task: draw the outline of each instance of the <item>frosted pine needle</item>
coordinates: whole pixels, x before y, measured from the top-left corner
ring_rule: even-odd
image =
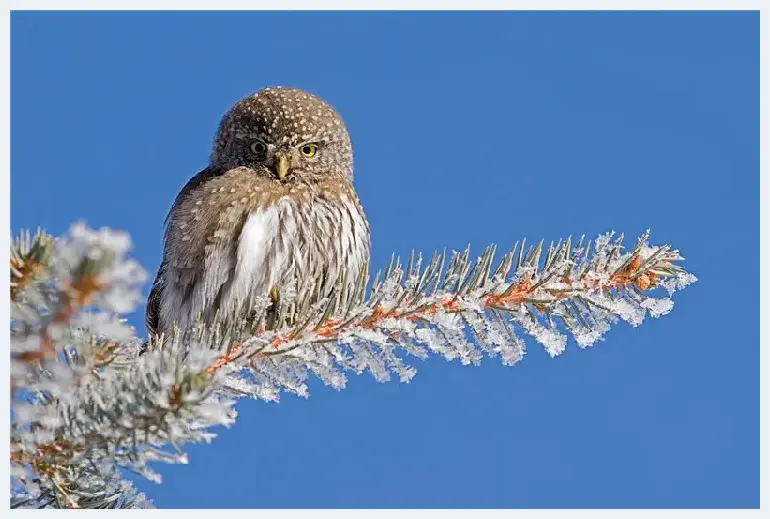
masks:
[[[571,238],[527,247],[524,240],[496,259],[496,247],[490,246],[472,261],[471,251],[433,254],[428,261],[413,252],[405,265],[396,257],[370,281],[366,271],[342,274],[356,279],[354,291],[320,299],[307,290],[300,301],[295,291],[282,290],[279,322],[288,323],[271,332],[264,332],[266,298],[235,322],[202,323],[170,337],[150,337],[146,353],[140,354],[142,342],[121,317],[137,308],[146,276],[138,264],[126,256],[130,243],[127,235],[106,229],[95,231],[79,224],[72,227],[69,236],[56,240],[42,232],[21,234],[11,248],[11,354],[12,421],[11,434],[11,507],[98,508],[151,506],[116,471],[121,467],[159,482],[151,462],[185,463],[184,443],[212,440],[211,427],[235,422],[234,400],[245,396],[274,402],[283,390],[308,397],[307,379],[311,374],[337,390],[346,387],[346,372],[369,373],[377,380],[411,381],[417,371],[406,359],[437,355],[466,364],[479,364],[484,357],[499,357],[505,365],[514,365],[524,357],[527,334],[553,357],[563,353],[571,337],[582,349],[598,342],[619,318],[637,327],[648,314],[657,318],[673,310],[672,293],[697,280],[679,265],[683,258],[668,246],[650,246],[645,232],[629,252],[612,232],[574,245]]]

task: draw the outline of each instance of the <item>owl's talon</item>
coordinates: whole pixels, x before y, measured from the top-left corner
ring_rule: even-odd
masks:
[[[277,305],[279,303],[280,299],[280,293],[278,287],[275,286],[271,288],[269,292],[269,296],[271,300],[273,305]]]

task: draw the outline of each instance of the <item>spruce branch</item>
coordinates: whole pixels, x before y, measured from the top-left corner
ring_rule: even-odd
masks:
[[[369,279],[368,268],[339,276],[341,286],[346,275],[355,276],[354,289],[319,296],[322,279],[310,287],[281,287],[275,327],[266,325],[269,298],[257,298],[240,318],[198,324],[167,337],[149,337],[147,352],[139,354],[141,342],[121,317],[136,308],[145,274],[135,262],[127,258],[128,236],[105,229],[94,231],[75,224],[67,237],[55,240],[42,233],[20,235],[11,251],[12,464],[12,507],[129,507],[149,505],[118,473],[123,468],[157,481],[151,462],[185,463],[184,443],[212,440],[212,427],[235,422],[234,400],[242,396],[275,401],[283,390],[307,397],[306,381],[312,374],[338,390],[346,386],[345,372],[370,373],[380,382],[395,376],[407,383],[417,372],[404,358],[427,359],[431,354],[468,364],[479,364],[484,356],[499,356],[505,365],[517,364],[525,354],[524,334],[533,337],[552,357],[563,353],[569,333],[583,349],[598,341],[619,318],[637,327],[647,314],[657,318],[672,310],[671,294],[696,280],[681,267],[679,251],[647,244],[649,233],[644,233],[630,251],[624,251],[621,237],[605,234],[592,241],[565,239],[545,247],[543,241],[527,248],[525,239],[495,261],[496,246],[487,247],[474,261],[470,251],[434,253],[427,261],[413,251],[405,265],[394,254],[386,269]]]
[[[230,337],[229,348],[206,372],[210,373],[226,368],[231,373],[246,369],[274,394],[282,384],[273,377],[277,362],[294,364],[292,373],[314,372],[335,388],[345,384],[341,370],[369,371],[379,380],[387,380],[391,371],[408,381],[416,372],[393,355],[396,349],[423,358],[430,351],[466,364],[478,364],[484,354],[502,357],[503,363],[511,365],[522,359],[526,350],[520,332],[532,335],[552,357],[563,353],[567,341],[566,330],[583,349],[599,341],[618,317],[637,327],[647,314],[657,317],[668,313],[674,305],[670,297],[654,298],[648,293],[659,286],[671,294],[696,279],[675,263],[684,259],[668,246],[649,247],[647,231],[630,252],[622,252],[622,237],[612,241],[614,233],[598,236],[593,246],[583,238],[573,247],[571,238],[549,246],[543,259],[543,242],[525,249],[524,241],[494,263],[495,246],[487,247],[474,263],[470,259],[470,249],[452,253],[447,262],[447,253],[435,253],[424,268],[422,256],[412,253],[406,267],[394,256],[385,272],[378,272],[367,295],[365,278],[359,272],[356,294],[344,305],[345,299],[333,296],[312,304],[302,300],[294,307],[309,308],[294,327],[254,335],[234,328],[221,335]],[[298,379],[290,385],[303,395],[307,388]],[[207,330],[198,329],[198,340],[204,340]]]

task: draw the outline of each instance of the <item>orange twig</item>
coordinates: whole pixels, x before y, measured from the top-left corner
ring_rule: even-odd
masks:
[[[216,372],[219,368],[235,359],[237,355],[241,350],[241,345],[235,345],[231,348],[230,352],[222,356],[218,357],[214,363],[205,370],[205,373],[210,375]]]
[[[582,279],[578,280],[583,290],[601,291],[626,287],[631,283],[644,291],[651,288],[659,281],[659,277],[651,272],[637,273],[642,263],[638,253],[624,269],[611,275],[608,283]],[[458,312],[461,308],[461,297],[455,294],[443,300],[428,304],[416,311],[412,309],[385,311],[382,306],[377,306],[371,314],[356,326],[368,329],[376,328],[386,318],[404,318],[414,321],[422,319],[426,316],[435,314],[439,309],[450,312]],[[497,308],[520,304],[533,297],[538,290],[542,289],[553,297],[563,300],[570,298],[573,292],[538,286],[534,290],[531,278],[528,273],[523,280],[499,294],[489,294],[484,300],[484,306],[488,308]],[[335,318],[330,318],[319,326],[314,332],[318,337],[333,338],[343,331],[336,327],[340,321]],[[211,374],[224,365],[232,361],[240,347],[236,346],[231,353],[220,357],[205,372]],[[275,349],[294,338],[290,333],[273,339],[270,346]],[[567,274],[560,279],[565,283],[573,283]],[[252,357],[258,358],[264,355],[257,354]],[[535,304],[542,311],[543,305]]]

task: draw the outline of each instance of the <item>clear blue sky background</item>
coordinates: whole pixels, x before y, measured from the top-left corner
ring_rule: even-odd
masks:
[[[552,360],[534,343],[521,364],[507,369],[491,358],[476,368],[435,359],[420,363],[412,384],[378,384],[368,376],[354,377],[341,393],[313,382],[308,401],[287,394],[278,405],[243,400],[238,423],[209,445],[191,447],[189,466],[160,466],[164,484],[138,483],[160,507],[759,507],[759,203],[759,13],[14,13],[12,17],[12,157],[11,220],[13,229],[41,226],[60,234],[76,219],[131,231],[137,257],[152,273],[160,260],[162,221],[179,187],[205,165],[220,116],[240,97],[267,85],[294,85],[316,92],[340,109],[352,133],[356,160],[356,184],[372,224],[374,265],[383,267],[390,253],[496,243],[505,249],[521,237],[549,239],[617,230],[632,238],[652,227],[652,243],[673,243],[700,281],[678,295],[673,313],[635,329],[619,323],[601,344],[583,352],[572,342],[563,356]],[[143,334],[141,311],[131,318]]]

